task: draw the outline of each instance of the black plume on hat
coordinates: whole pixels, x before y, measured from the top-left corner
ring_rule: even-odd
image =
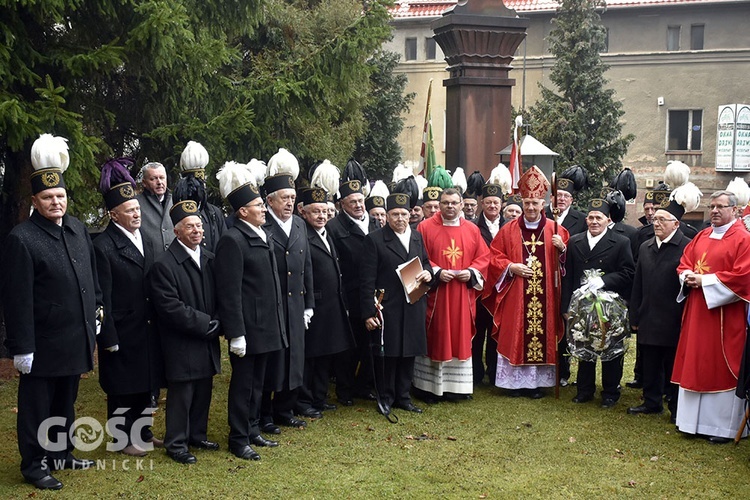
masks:
[[[589,183],[588,176],[587,172],[579,165],[575,165],[566,169],[560,176],[560,178],[570,179],[573,183],[573,188],[575,192],[579,192],[589,187]]]
[[[467,180],[467,187],[463,197],[475,198],[481,194],[482,188],[485,183],[485,180],[481,173],[477,170],[470,175]]]
[[[348,161],[344,170],[343,180],[346,181],[355,180],[359,180],[363,186],[368,184],[368,180],[365,172],[361,165],[353,158]]]
[[[626,200],[633,199],[636,197],[637,191],[637,185],[635,177],[632,171],[628,168],[624,168],[621,172],[617,174],[610,184],[610,187],[620,191]]]
[[[182,177],[176,184],[173,191],[173,199],[175,203],[187,200],[192,200],[196,202],[199,208],[204,207],[207,201],[207,195],[205,186],[205,182],[192,175],[188,175]]]
[[[397,182],[391,191],[391,193],[399,193],[409,195],[410,208],[415,208],[420,192],[416,179],[411,175]]]
[[[623,193],[618,190],[610,188],[603,188],[601,195],[604,200],[606,201],[609,206],[609,215],[611,220],[615,223],[622,221],[624,219],[626,212],[626,199],[623,194]]]

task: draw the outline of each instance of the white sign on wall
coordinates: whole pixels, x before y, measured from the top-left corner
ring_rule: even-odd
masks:
[[[736,115],[735,138],[734,159],[733,170],[745,172],[750,170],[750,106],[742,104],[737,105]]]
[[[718,113],[715,170],[720,171],[728,171],[745,172],[750,171],[750,105],[742,104],[728,104],[719,106]]]

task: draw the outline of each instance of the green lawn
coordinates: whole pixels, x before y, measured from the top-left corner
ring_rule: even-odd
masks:
[[[619,405],[606,411],[596,401],[578,406],[570,402],[576,388],[562,388],[559,401],[551,395],[541,400],[511,399],[489,385],[477,388],[472,401],[430,405],[422,416],[399,411],[400,423],[392,425],[376,412],[374,403],[368,402],[326,413],[325,418],[310,423],[306,430],[283,430],[278,449],[260,449],[262,462],[246,462],[227,453],[226,396],[230,371],[225,358],[226,372],[216,378],[208,437],[223,445],[220,452],[196,452],[198,463],[187,467],[173,462],[160,449],[149,454],[138,471],[132,459],[124,471],[123,456],[98,449],[78,456],[106,461],[106,469],[55,473],[65,486],[60,492],[40,492],[22,482],[15,436],[16,379],[0,384],[0,498],[36,497],[126,497],[375,498],[383,497],[522,498],[630,496],[634,498],[743,498],[750,483],[750,443],[744,441],[739,445],[709,445],[705,440],[678,434],[666,416],[628,416],[625,408],[637,404],[640,391],[625,389]],[[105,400],[94,373],[82,381],[76,416],[90,416],[105,421]],[[164,409],[155,414],[157,435],[164,433]],[[631,379],[633,349],[628,353],[624,381]]]

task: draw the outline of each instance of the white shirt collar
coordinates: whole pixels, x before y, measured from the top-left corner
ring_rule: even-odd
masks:
[[[590,250],[594,250],[593,249],[606,233],[608,230],[608,228],[606,228],[597,236],[592,236],[589,230],[586,231],[587,238],[589,245]]]
[[[394,233],[401,243],[405,249],[408,254],[409,250],[409,247],[411,235],[411,229],[407,224],[406,230],[402,233],[396,233],[394,230]]]
[[[242,219],[237,218],[239,219],[238,220],[246,224],[261,238],[264,243],[267,243],[267,236],[265,232],[261,227],[257,227],[254,225]]]
[[[330,253],[330,247],[326,237],[326,231],[325,226],[319,229],[315,228],[314,228],[316,232],[321,239],[328,250]]]
[[[366,235],[369,233],[369,216],[365,213],[361,220],[356,219],[346,212],[343,213],[359,226],[363,233]]]
[[[444,226],[460,226],[460,221],[461,217],[459,216],[452,220],[447,220],[443,218],[441,213],[440,218],[441,216],[442,224]]]
[[[272,217],[278,224],[282,229],[288,238],[290,236],[291,228],[292,228],[293,216],[290,216],[287,221],[283,221],[278,217],[276,215],[273,210],[269,208],[267,213],[271,215]]]
[[[725,225],[719,226],[713,226],[712,232],[709,236],[710,239],[722,239],[727,231],[737,220],[733,220]]]
[[[558,224],[562,224],[565,218],[568,214],[570,212],[571,206],[569,206],[569,207],[558,215],[557,220]]]
[[[658,236],[655,236],[657,247],[658,248],[660,248],[662,244],[669,242],[672,239],[676,232],[679,227],[678,227],[663,240],[660,240]]]
[[[201,248],[199,244],[195,250],[190,249],[189,247],[179,240],[180,239],[175,238],[176,241],[183,247],[194,262],[195,262],[199,269],[201,268],[200,259],[201,252],[200,251]]]
[[[142,240],[139,229],[132,233],[117,223],[113,221],[115,225],[137,248],[142,256],[144,255],[143,241]]]

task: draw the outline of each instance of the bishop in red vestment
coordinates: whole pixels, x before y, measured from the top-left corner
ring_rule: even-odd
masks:
[[[746,338],[746,303],[750,301],[750,235],[741,221],[736,219],[736,195],[726,191],[718,191],[711,196],[710,211],[712,226],[701,231],[686,247],[678,268],[682,288],[678,301],[687,298],[671,382],[679,384],[679,391],[676,423],[680,431],[709,437],[709,441],[716,443],[726,442],[737,433],[743,413],[743,401],[735,396],[740,363]]]
[[[455,188],[448,188],[442,192],[440,200],[440,213],[419,223],[418,230],[422,235],[429,258],[440,283],[428,296],[427,329],[428,357],[418,357],[415,363],[414,386],[438,397],[445,393],[467,395],[473,393],[473,385],[471,340],[475,332],[476,300],[483,286],[489,260],[489,251],[477,226],[459,217],[461,209],[461,195]]]
[[[513,396],[526,395],[533,398],[543,397],[540,387],[555,386],[557,352],[556,347],[564,332],[560,306],[560,296],[564,257],[569,234],[565,228],[546,218],[544,211],[544,197],[549,185],[544,174],[534,165],[518,180],[523,200],[523,216],[506,223],[492,242],[488,285],[483,293],[484,304],[493,314],[493,336],[498,342],[498,359],[495,386],[512,390]]]

